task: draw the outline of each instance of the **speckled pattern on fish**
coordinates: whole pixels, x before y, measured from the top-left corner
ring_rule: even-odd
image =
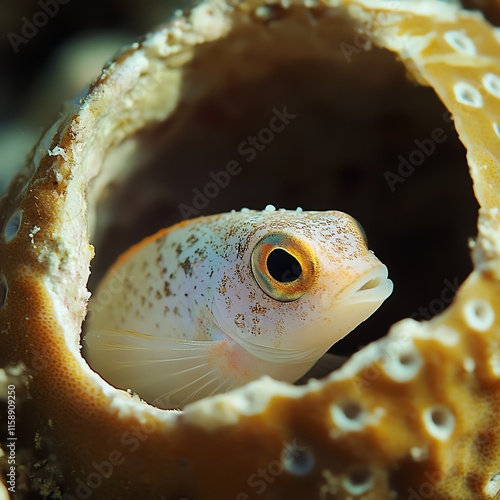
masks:
[[[263,211],[243,210],[185,221],[145,239],[121,256],[105,277],[91,303],[86,333],[87,357],[92,367],[112,383],[122,388],[131,389],[148,401],[162,407],[181,406],[187,402],[230,389],[266,374],[278,379],[293,382],[302,376],[331,346],[374,312],[392,291],[392,282],[388,280],[386,267],[368,250],[361,227],[352,217],[341,212],[305,212],[300,209],[290,211],[269,206]]]

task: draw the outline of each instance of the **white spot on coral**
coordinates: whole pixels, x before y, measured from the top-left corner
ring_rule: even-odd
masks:
[[[265,20],[269,20],[271,19],[273,14],[273,10],[272,6],[266,5],[262,5],[257,7],[255,11],[255,15],[259,18]]]
[[[424,410],[423,417],[424,424],[430,435],[441,441],[445,441],[450,436],[454,429],[455,425],[455,417],[449,408],[443,405],[437,405]]]
[[[50,156],[60,156],[67,160],[67,154],[65,150],[59,146],[55,146],[52,150],[48,150],[49,157]]]
[[[265,207],[264,211],[268,212],[272,212],[276,211],[276,207],[274,205],[270,204],[269,204]]]
[[[42,158],[47,154],[47,148],[49,148],[56,133],[58,129],[61,124],[62,118],[54,123],[45,133],[36,149],[34,154],[33,161],[35,168],[39,166]]]
[[[432,332],[432,336],[443,344],[447,346],[452,346],[457,344],[459,340],[459,334],[452,328],[448,326],[443,325],[438,327]]]
[[[365,467],[358,467],[350,472],[347,477],[342,480],[342,485],[346,491],[352,495],[360,495],[368,491],[374,487],[375,481],[373,475],[369,469]]]
[[[322,475],[325,480],[325,484],[322,485],[320,489],[320,499],[326,499],[330,495],[334,495],[338,494],[339,490],[339,480],[332,472],[328,470],[323,470]]]
[[[331,380],[347,380],[358,376],[360,377],[364,377],[365,369],[371,364],[379,363],[380,360],[384,355],[382,348],[383,343],[379,343],[373,342],[364,348],[362,352],[355,353],[342,367],[335,371],[329,376]],[[393,331],[400,327],[399,325],[404,323],[408,320],[403,320],[393,327]],[[408,321],[418,324],[415,320],[409,319]],[[358,373],[362,371],[364,373]]]
[[[484,487],[484,493],[490,497],[496,497],[500,492],[500,473],[498,473],[493,476]]]
[[[320,6],[318,0],[304,0],[304,6],[309,9]]]
[[[493,373],[496,377],[500,377],[500,352],[496,351],[490,356],[489,363],[493,372]]]
[[[397,382],[406,382],[414,378],[421,369],[423,362],[422,358],[416,347],[412,344],[405,344],[397,356],[393,356],[383,359],[384,372],[391,378]]]
[[[32,245],[34,248],[38,248],[37,247],[34,243],[34,236],[40,231],[40,227],[36,226],[35,225],[31,231],[30,230],[29,236],[31,240]]]
[[[470,373],[474,372],[475,368],[475,362],[473,358],[467,357],[469,358],[465,358],[463,365],[466,372]]]
[[[495,122],[493,122],[493,128],[496,135],[500,138],[500,126]]]
[[[428,450],[425,448],[413,447],[410,449],[410,453],[414,461],[418,462],[424,460],[428,457]]]
[[[3,235],[6,243],[8,243],[15,237],[16,237],[20,228],[22,219],[22,211],[16,210],[10,217],[7,221],[4,227]]]
[[[463,314],[466,322],[473,330],[480,332],[485,332],[491,327],[495,319],[495,313],[488,301],[481,299],[473,299],[466,303],[463,310]]]
[[[193,9],[190,17],[193,27],[192,32],[199,33],[202,35],[208,40],[212,40],[219,37],[227,29],[226,12],[221,8],[214,8],[213,5],[209,5],[201,4]]]
[[[500,98],[500,77],[492,73],[488,73],[483,76],[482,83],[486,90],[496,98]]]
[[[174,43],[177,41],[175,37],[172,37],[172,41],[168,39],[165,30],[162,30],[148,36],[146,40],[142,44],[148,51],[156,56],[162,57],[166,57],[179,52],[181,47],[179,43]],[[179,36],[178,29],[173,31]]]
[[[474,42],[467,36],[463,30],[452,30],[454,31],[449,31],[444,34],[444,38],[447,43],[456,51],[466,55],[476,55],[476,48]]]
[[[456,100],[461,103],[465,105],[477,108],[481,108],[483,105],[483,100],[480,92],[473,86],[467,83],[463,82],[459,82],[454,85],[454,92]]]

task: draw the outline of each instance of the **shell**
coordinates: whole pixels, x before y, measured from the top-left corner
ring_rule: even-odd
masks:
[[[258,0],[239,3],[206,2],[128,47],[106,67],[82,101],[68,106],[64,115],[44,134],[32,157],[1,200],[0,283],[1,378],[14,377],[18,393],[18,489],[26,488],[26,472],[36,478],[31,487],[46,497],[63,491],[68,497],[200,499],[301,498],[494,498],[500,492],[500,331],[499,327],[500,261],[499,213],[500,103],[500,36],[480,15],[439,1],[387,2],[379,0],[294,1],[271,4]],[[431,90],[449,110],[463,145],[480,207],[476,238],[472,246],[474,268],[449,307],[428,321],[402,320],[383,338],[360,350],[340,369],[324,379],[296,387],[265,378],[233,392],[190,404],[181,412],[162,411],[106,384],[85,362],[78,345],[88,297],[89,266],[96,247],[93,274],[97,280],[116,253],[160,222],[164,226],[187,210],[217,212],[242,202],[254,205],[300,197],[310,205],[332,204],[331,193],[348,192],[339,205],[358,199],[358,210],[377,214],[388,203],[375,252],[392,267],[381,251],[395,231],[387,215],[406,213],[408,194],[400,195],[402,187],[436,197],[447,224],[437,232],[428,231],[431,260],[429,274],[454,263],[467,247],[463,232],[476,208],[465,196],[450,206],[448,193],[468,192],[469,185],[448,180],[463,163],[464,151],[446,128],[452,121]],[[350,176],[336,192],[328,173],[350,163],[364,164],[376,181],[359,185],[360,199],[348,190],[357,183]],[[398,171],[380,167],[385,152],[375,147],[386,133],[385,145],[396,142],[405,128],[410,133],[410,156],[401,155]],[[288,115],[288,127],[270,136],[272,109]],[[390,185],[395,193],[390,202],[372,204],[377,191]],[[421,177],[412,164],[428,157],[437,167]],[[407,263],[406,285],[416,294],[419,273]],[[410,118],[397,120],[387,115],[404,106]],[[231,176],[225,188],[214,179],[222,169]],[[453,227],[461,237],[445,245]],[[441,303],[448,303],[450,287],[440,293]],[[336,206],[364,220],[350,207]],[[446,248],[446,259],[438,260],[440,248]],[[243,177],[230,174],[244,165]],[[261,142],[250,148],[252,134]],[[186,185],[190,198],[181,198]],[[414,83],[406,83],[405,69]]]

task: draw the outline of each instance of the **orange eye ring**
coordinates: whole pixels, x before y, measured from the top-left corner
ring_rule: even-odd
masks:
[[[290,235],[283,233],[270,233],[262,238],[254,247],[251,257],[251,266],[254,277],[262,291],[270,297],[281,302],[288,302],[296,300],[306,293],[315,281],[317,267],[315,253],[309,245]]]

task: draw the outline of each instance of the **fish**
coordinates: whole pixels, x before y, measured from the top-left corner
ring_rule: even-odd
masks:
[[[92,368],[112,385],[135,393],[148,403],[164,409],[181,409],[188,403],[233,389],[266,375],[278,380],[293,383],[309,371],[332,346],[377,310],[393,291],[387,267],[369,250],[363,228],[352,216],[339,211],[310,211],[277,209],[269,204],[263,211],[246,209],[186,220],[146,238],[121,255],[104,277],[90,301],[84,337],[85,357]]]

